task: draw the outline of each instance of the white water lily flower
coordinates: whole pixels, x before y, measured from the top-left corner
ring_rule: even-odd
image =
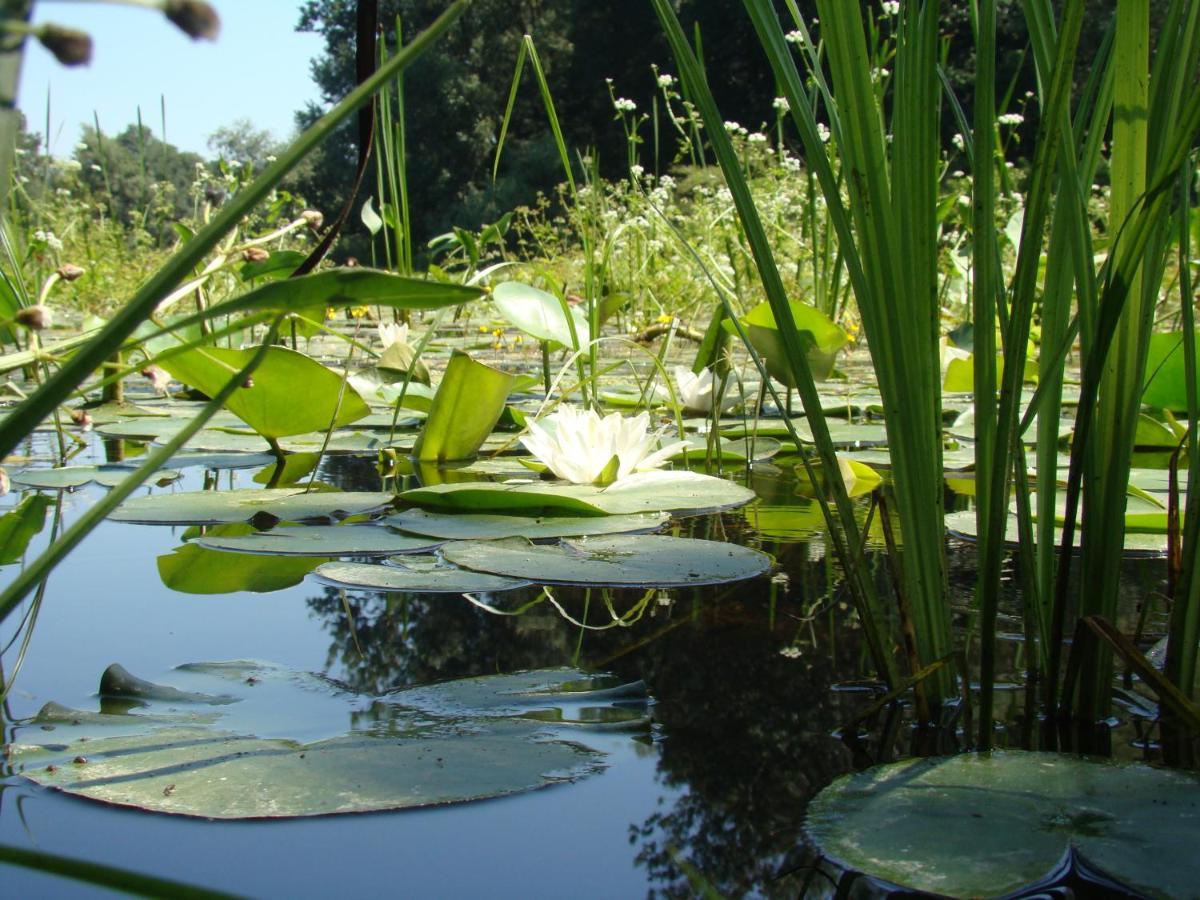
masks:
[[[688,444],[681,441],[657,450],[660,434],[649,430],[649,415],[644,411],[628,419],[615,411],[603,418],[594,411],[564,406],[539,421],[529,423],[529,433],[521,438],[523,445],[557,476],[575,484],[589,484],[616,480],[632,473],[658,468]],[[617,461],[615,474],[610,466],[615,457]]]
[[[712,370],[707,368],[698,374],[694,373],[687,366],[675,366],[674,375],[681,404],[687,411],[709,414],[712,410],[714,379]],[[739,398],[735,395],[727,395],[720,398],[720,407],[724,412],[737,404]]]
[[[381,322],[377,327],[378,334],[385,350],[392,345],[398,343],[407,343],[408,339],[409,327],[407,323],[387,322]]]

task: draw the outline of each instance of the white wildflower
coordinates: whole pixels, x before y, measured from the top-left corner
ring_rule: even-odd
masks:
[[[629,167],[630,176],[634,179],[639,179],[644,175],[645,171],[644,167],[638,164],[634,164]]]
[[[794,646],[788,646],[780,650],[779,654],[784,657],[790,659],[794,659],[799,658],[802,654],[801,648]]]
[[[1024,119],[1023,115],[1019,113],[1006,113],[998,116],[997,120],[1001,125],[1017,126],[1023,123]]]
[[[636,103],[632,100],[627,98],[618,98],[613,101],[614,107],[618,112],[632,112],[636,111],[637,107]]]
[[[528,434],[521,438],[523,445],[557,476],[573,483],[586,484],[616,480],[637,471],[646,471],[659,467],[686,446],[686,442],[677,442],[652,452],[659,442],[660,433],[649,431],[649,415],[644,411],[628,419],[615,411],[604,417],[591,410],[585,411],[562,405],[558,410],[538,421],[528,423]]]
[[[800,47],[804,46],[805,42],[804,32],[798,29],[787,32],[785,36],[786,41]]]
[[[657,78],[657,84],[659,88],[670,88],[675,82],[674,76],[665,73],[659,75]]]
[[[744,135],[748,133],[745,128],[735,121],[725,121],[724,126],[726,132],[732,135]]]
[[[396,343],[406,344],[408,340],[409,327],[407,323],[387,322],[381,322],[377,327],[378,335],[383,345],[384,350]]]
[[[748,138],[749,143],[755,144],[762,143],[766,143],[768,139],[766,135],[758,132],[749,135]]]
[[[884,13],[890,16],[895,16],[899,15],[900,9],[900,5],[899,0],[884,0],[881,4]]]
[[[790,111],[790,103],[786,97],[775,97],[772,104],[774,109],[781,112],[785,112]]]
[[[961,151],[965,150],[965,137],[960,133],[956,133],[952,138],[952,142],[957,149]]]
[[[830,139],[831,135],[830,129],[823,123],[817,123],[817,130],[819,138],[823,143],[827,143]]]

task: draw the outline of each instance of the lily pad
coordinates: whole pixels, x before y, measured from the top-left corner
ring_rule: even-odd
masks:
[[[755,577],[768,570],[774,561],[768,555],[737,544],[657,535],[594,538],[566,541],[554,546],[535,545],[519,537],[495,541],[468,541],[447,543],[442,552],[446,560],[467,568],[543,583],[602,586],[671,587],[723,583]]]
[[[606,487],[560,483],[528,482],[505,484],[474,482],[440,485],[414,489],[401,493],[400,499],[417,506],[436,509],[482,511],[560,511],[582,516],[631,514],[646,512],[696,513],[738,507],[755,499],[755,492],[724,479],[683,470],[679,471],[653,471],[629,475]]]
[[[600,517],[529,517],[483,514],[443,514],[414,509],[383,519],[385,524],[406,532],[449,540],[490,540],[518,536],[532,541],[568,537],[654,531],[663,526],[671,517],[665,513],[648,513]]]
[[[271,556],[224,552],[189,543],[157,558],[157,566],[161,580],[166,587],[182,593],[208,595],[238,592],[269,593],[299,584],[305,576],[329,557],[315,559],[291,556]],[[249,528],[249,526],[217,526],[221,528]],[[227,536],[224,540],[236,540],[237,536]]]
[[[217,819],[281,818],[421,807],[503,796],[585,777],[601,770],[605,754],[585,744],[589,721],[645,724],[645,713],[629,709],[629,701],[646,700],[643,686],[613,687],[613,679],[564,668],[446,682],[365,699],[316,676],[263,663],[239,661],[182,666],[169,675],[179,694],[233,695],[234,703],[222,706],[201,704],[212,725],[200,723],[185,700],[159,701],[148,697],[144,713],[57,719],[51,743],[37,721],[20,727],[11,748],[11,764],[29,780],[85,798],[152,811]]]
[[[398,534],[390,529],[371,525],[349,525],[327,526],[316,525],[278,528],[268,531],[242,535],[207,535],[194,541],[200,546],[216,551],[230,551],[240,554],[265,554],[283,556],[311,556],[328,557],[351,556],[389,556],[410,553],[428,553],[443,542],[425,537],[412,537]]]
[[[1123,556],[1130,557],[1161,556],[1166,554],[1167,543],[1165,534],[1126,532]],[[949,513],[945,518],[946,528],[952,536],[971,541],[976,540],[978,536],[975,512],[971,510]],[[1004,541],[1007,547],[1014,549],[1020,547],[1018,524],[1015,514],[1010,514],[1007,519]],[[1062,538],[1062,529],[1055,527],[1055,544],[1060,546]],[[1077,549],[1081,543],[1080,529],[1076,528],[1074,545]]]
[[[339,519],[380,510],[392,503],[393,496],[387,493],[330,491],[305,493],[302,489],[249,489],[232,491],[201,491],[154,495],[134,498],[123,503],[109,517],[116,521],[149,524],[211,524],[241,522],[268,517],[275,520],[295,521],[317,519]]]
[[[406,558],[398,557],[388,566],[359,563],[330,562],[317,567],[315,573],[321,580],[342,588],[392,592],[429,593],[468,593],[505,591],[529,586],[531,581],[480,573],[450,566],[431,556],[415,556]]]
[[[835,780],[809,807],[807,830],[821,850],[839,864],[908,888],[952,896],[996,896],[1035,882],[1057,864],[1071,844],[1094,865],[1133,888],[1161,896],[1193,896],[1200,879],[1200,860],[1194,852],[1194,822],[1200,810],[1200,780],[1190,774],[1136,765],[1122,765],[1047,753],[998,752],[904,761]]]
[[[28,469],[15,473],[10,477],[13,483],[27,487],[45,489],[70,489],[94,482],[106,487],[112,487],[124,480],[134,470],[131,466],[117,465],[101,465],[99,466],[74,466],[40,469]],[[181,478],[180,472],[164,469],[157,472],[148,482],[163,485]]]

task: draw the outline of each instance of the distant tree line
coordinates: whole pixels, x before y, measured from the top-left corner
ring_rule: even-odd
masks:
[[[537,90],[527,72],[506,143],[500,177],[492,183],[492,162],[519,46],[525,33],[533,35],[571,149],[597,158],[602,175],[619,176],[625,168],[625,134],[616,122],[606,78],[617,96],[635,101],[639,112],[652,112],[656,87],[652,64],[669,74],[676,69],[648,0],[476,0],[456,26],[406,74],[407,144],[413,233],[418,245],[453,225],[476,227],[563,180]],[[723,116],[752,129],[774,120],[775,85],[742,4],[732,0],[674,0],[679,15],[700,49]],[[306,0],[297,28],[322,34],[326,49],[311,65],[326,104],[330,105],[353,87],[355,0]],[[1036,84],[1020,0],[1000,0],[998,8],[999,83],[1026,112],[1026,120],[1009,150],[1021,154],[1020,136],[1036,126],[1036,111],[1022,102]],[[303,194],[327,211],[344,203],[357,154],[352,126],[316,154],[301,182]],[[946,44],[945,68],[956,94],[970,117],[974,82],[974,55],[968,3],[944,2],[942,31]],[[445,7],[443,0],[382,0],[381,22],[387,42],[394,45],[396,16],[410,37],[429,24]],[[1115,3],[1092,2],[1082,46],[1081,74],[1112,19]],[[643,129],[642,164],[652,168],[652,121]],[[877,0],[860,0],[887,29],[887,18]],[[326,107],[311,106],[297,115],[301,125],[312,122]],[[816,15],[815,0],[798,0],[799,9],[810,23]],[[948,136],[958,129],[948,107],[942,116]],[[673,146],[660,146],[660,162],[669,162]],[[669,142],[671,132],[660,120],[660,136]],[[782,21],[788,21],[785,5],[778,1]]]

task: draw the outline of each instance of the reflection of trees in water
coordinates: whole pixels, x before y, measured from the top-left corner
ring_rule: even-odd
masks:
[[[544,602],[516,617],[498,617],[474,607],[458,595],[347,594],[347,599],[362,652],[357,651],[339,591],[333,588],[307,602],[331,634],[329,670],[357,690],[379,693],[398,686],[504,671],[572,664],[578,647],[580,667],[610,671],[627,680],[644,679],[658,702],[653,713],[664,734],[658,764],[661,783],[680,796],[645,822],[631,825],[630,836],[654,892],[672,896],[695,893],[678,861],[684,860],[724,895],[783,890],[773,879],[785,855],[796,846],[805,802],[836,775],[851,769],[850,753],[830,735],[861,700],[829,692],[831,684],[861,674],[861,645],[838,596],[820,604],[831,579],[824,559],[813,560],[804,544],[787,544],[773,549],[791,578],[788,585],[772,584],[768,578],[720,587],[664,592],[668,605],[652,600],[642,619],[630,626],[583,634]],[[554,595],[572,617],[597,626],[612,620],[598,591],[556,587]],[[537,595],[531,590],[492,597],[495,604],[513,610]],[[632,607],[643,593],[625,589],[610,595],[618,614]],[[797,659],[780,655],[781,648],[799,647]]]

